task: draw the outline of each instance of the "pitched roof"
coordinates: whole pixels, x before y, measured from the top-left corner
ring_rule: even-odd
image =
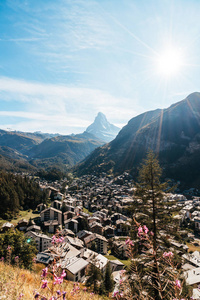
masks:
[[[78,224],[78,221],[73,218],[72,218],[65,220],[64,223],[65,224],[72,222]]]
[[[40,215],[41,214],[49,210],[52,210],[62,214],[62,211],[54,208],[53,207],[49,207],[47,208],[42,211],[41,211]]]
[[[33,236],[45,239],[50,240],[52,240],[52,238],[44,234],[31,231],[29,231],[24,234],[28,236]]]
[[[65,239],[65,241],[67,241],[71,244],[78,247],[83,247],[83,241],[78,238],[74,238],[69,236],[66,236]]]
[[[5,227],[10,228],[15,226],[11,223],[9,222],[8,222],[7,222],[3,224],[2,227],[3,229],[4,227],[7,228]]]
[[[32,225],[28,227],[27,226],[27,231],[29,231],[33,229],[37,230],[41,230],[41,227],[36,225]]]
[[[85,268],[89,263],[83,259],[81,258],[77,258],[73,260],[72,261],[72,262],[65,266],[65,269],[69,271],[73,274],[75,274]]]
[[[106,238],[103,236],[96,233],[94,233],[84,238],[84,242],[87,243],[88,243],[96,239],[98,239],[102,240],[106,242],[108,242]]]
[[[124,264],[120,261],[116,259],[117,260],[110,260],[110,263],[122,266],[124,266]]]

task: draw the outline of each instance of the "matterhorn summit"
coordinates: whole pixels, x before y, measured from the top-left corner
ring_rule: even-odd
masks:
[[[118,127],[108,122],[108,121],[106,117],[103,113],[99,112],[94,121],[86,130],[86,132],[92,134],[103,141],[108,142],[109,142],[114,139],[120,130]]]

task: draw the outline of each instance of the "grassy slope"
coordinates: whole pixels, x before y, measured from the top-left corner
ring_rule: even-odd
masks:
[[[30,220],[28,219],[32,218],[33,219],[40,216],[40,214],[38,214],[32,213],[34,212],[30,209],[31,210],[21,211],[20,211],[17,217],[18,218],[13,219],[10,221],[9,222],[10,222],[15,225],[17,225],[18,221],[22,219]],[[4,223],[8,222],[8,221],[9,220],[0,219],[0,225],[1,227]]]
[[[131,263],[131,260],[130,259],[124,260],[122,260],[118,258],[111,254],[111,250],[109,250],[107,254],[108,255],[103,255],[109,260],[118,260],[122,262],[126,267],[129,267]]]
[[[199,247],[194,245],[190,243],[186,243],[187,246],[189,247],[188,252],[192,251],[192,252],[196,251],[200,251],[200,245]]]
[[[124,264],[125,266],[129,267],[131,263],[130,259],[126,260],[122,260],[118,258],[113,255],[105,255],[105,257],[109,260],[118,260]]]
[[[34,212],[30,209],[31,210],[21,211],[20,211],[18,216],[17,219],[10,220],[12,221],[10,222],[14,224],[14,225],[18,223],[19,220],[24,219],[29,220],[31,218],[33,219],[40,216],[40,214],[38,214],[32,213]]]
[[[41,278],[40,274],[26,270],[20,269],[16,267],[13,267],[2,262],[0,262],[0,299],[15,300],[17,299],[32,300],[34,299],[34,291],[40,292],[50,300],[51,295],[47,289],[40,290],[41,282]],[[83,291],[81,285],[79,291],[73,295],[72,293],[73,287],[73,283],[65,281],[63,285],[55,285],[53,290],[67,291],[66,299],[76,299],[87,300],[91,299],[96,300],[102,300],[103,298],[97,295],[92,295],[88,292]],[[18,298],[22,292],[23,296],[22,298]],[[51,287],[51,284],[48,285]]]

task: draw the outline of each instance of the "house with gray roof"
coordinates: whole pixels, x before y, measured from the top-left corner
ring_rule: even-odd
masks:
[[[83,282],[85,279],[85,275],[86,267],[87,267],[89,263],[85,260],[82,258],[73,257],[66,260],[63,260],[61,264],[61,268],[65,270],[67,275],[66,275],[65,279],[72,281],[81,282]]]
[[[97,250],[98,253],[107,254],[107,247],[108,243],[107,239],[104,236],[94,233],[84,238],[84,242],[86,247],[91,248],[93,241],[96,244]]]

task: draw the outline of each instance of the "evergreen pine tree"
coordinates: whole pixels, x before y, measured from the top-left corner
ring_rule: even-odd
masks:
[[[87,275],[88,276],[86,282],[86,286],[88,286],[92,288],[94,292],[98,292],[99,288],[99,283],[100,283],[102,279],[102,275],[100,269],[96,266],[96,262],[95,257],[91,260],[91,263],[90,263]]]
[[[174,188],[170,188],[168,182],[160,182],[162,171],[157,158],[155,154],[151,151],[149,151],[146,158],[143,162],[139,171],[138,181],[136,184],[136,194],[137,198],[132,208],[133,217],[139,222],[145,224],[154,235],[153,239],[154,241],[154,249],[156,249],[161,240],[165,242],[168,236],[176,233],[178,226],[178,222],[174,220],[173,216],[173,212],[179,209],[175,208],[176,204],[176,200],[168,200],[164,193],[171,192]]]
[[[170,269],[168,271],[166,266],[162,266],[159,261],[162,256],[163,249],[167,250],[165,243],[169,236],[174,234],[172,233],[177,230],[177,225],[174,221],[172,215],[172,208],[175,204],[174,201],[170,202],[165,196],[165,192],[170,191],[167,181],[163,183],[160,182],[162,171],[157,158],[153,152],[149,151],[139,171],[138,183],[136,185],[136,199],[132,209],[133,217],[135,220],[135,227],[132,232],[132,238],[135,240],[134,245],[134,261],[131,266],[129,277],[132,293],[136,295],[141,293],[141,289],[142,285],[146,294],[156,300],[165,299],[172,299],[167,297],[167,291],[162,291],[162,285],[168,282],[172,282],[173,275]],[[139,224],[146,225],[148,228],[152,233],[152,248],[148,248],[148,241],[144,240],[138,239],[138,229]],[[137,299],[143,299],[144,295],[142,297]],[[169,287],[173,290],[173,286]],[[147,297],[146,297],[146,299],[152,299]]]

